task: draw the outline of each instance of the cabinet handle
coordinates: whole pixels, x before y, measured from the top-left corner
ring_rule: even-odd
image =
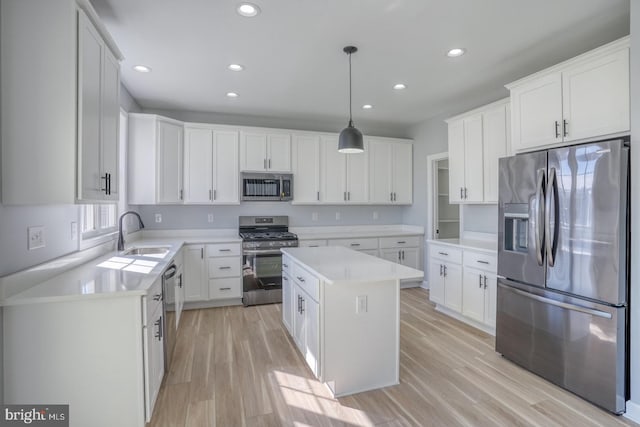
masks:
[[[351,191],[347,192],[347,200],[350,201],[350,192]]]
[[[405,254],[404,250],[400,251],[402,252],[402,260],[406,259],[405,258]]]
[[[231,252],[231,249],[230,249],[224,248],[226,249],[219,249],[219,252]]]
[[[558,138],[560,137],[559,124],[559,122],[557,120],[553,123],[555,123],[555,137]]]
[[[305,279],[304,278],[300,276],[296,276],[299,281],[303,283],[305,282]]]
[[[318,190],[317,195],[317,201],[321,200],[320,199],[320,193]]]
[[[307,247],[319,247],[319,245],[310,245]]]
[[[284,268],[289,268],[289,266],[285,263],[282,264]]]
[[[464,187],[464,198],[466,199],[468,198],[467,189],[468,188]]]
[[[183,275],[182,272],[179,276],[179,285],[178,285],[181,289],[183,286]]]
[[[563,136],[566,137],[568,136],[568,124],[567,120],[563,120]]]
[[[390,201],[393,201],[393,192],[390,192]]]
[[[305,310],[304,306],[305,298],[303,297],[299,297],[301,298],[300,313],[303,314]]]
[[[483,283],[482,282],[482,276],[480,273],[479,278],[479,288],[482,288]]]
[[[210,188],[209,193],[209,200],[213,200],[212,190]]]
[[[154,294],[153,299],[155,301],[161,301],[162,299],[162,294]]]
[[[343,200],[346,201],[346,190],[343,194]]]
[[[397,241],[397,244],[406,244],[406,241]]]
[[[298,295],[298,305],[297,310],[299,314],[301,311],[301,297],[302,296]]]
[[[488,261],[478,260],[477,259],[477,263],[485,264],[488,265],[489,263]]]
[[[219,288],[220,291],[228,291],[232,289],[229,287],[222,287],[224,288]]]
[[[201,248],[201,259],[205,258],[204,257],[204,248]]]
[[[463,189],[464,188],[460,187],[460,199],[463,199]]]
[[[447,275],[447,267],[446,265],[442,266],[444,267],[444,274],[443,274],[445,278]]]
[[[220,270],[224,270],[231,269],[231,267],[229,266],[220,266],[219,268]]]
[[[398,254],[398,261],[402,260],[401,259],[401,252],[399,249]]]
[[[271,169],[271,159],[268,159],[268,168]]]
[[[180,189],[179,196],[180,200],[183,200],[183,191],[184,190]]]
[[[163,337],[163,330],[162,317],[161,315],[155,323],[154,321],[154,324],[158,329],[155,335],[155,338],[157,338],[159,342],[160,341],[161,341]]]
[[[444,265],[440,264],[440,276],[443,276],[443,266]]]
[[[351,243],[350,246],[354,247],[358,247],[362,244],[356,243]]]
[[[108,174],[105,173],[104,177],[101,177],[100,180],[104,180],[104,188],[101,188],[100,191],[104,191],[106,195],[107,193],[108,195]]]
[[[448,256],[450,254],[443,252],[438,252],[439,254],[444,256]]]
[[[263,168],[266,169],[267,169],[267,159],[265,159],[267,158],[263,159]]]
[[[289,280],[287,276],[283,276],[283,278],[282,276],[283,280],[288,282],[288,280]]]
[[[485,274],[484,279],[484,289],[488,288],[487,287],[487,277]]]
[[[395,192],[393,192],[393,201],[397,201],[397,197]]]

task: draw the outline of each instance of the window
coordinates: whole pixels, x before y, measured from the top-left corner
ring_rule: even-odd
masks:
[[[83,240],[115,232],[117,228],[117,204],[97,204],[93,205],[81,205],[81,216],[82,238]]]

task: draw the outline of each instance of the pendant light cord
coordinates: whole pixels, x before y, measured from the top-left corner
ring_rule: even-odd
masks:
[[[350,112],[349,126],[352,126],[352,74],[351,57],[351,53],[348,54],[349,60],[349,114]]]

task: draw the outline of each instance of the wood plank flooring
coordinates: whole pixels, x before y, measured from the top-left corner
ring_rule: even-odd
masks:
[[[164,380],[150,427],[244,426],[249,427],[286,426],[560,426],[638,426],[624,418],[611,415],[511,363],[495,353],[493,337],[435,311],[428,299],[428,291],[415,288],[401,290],[401,332],[400,385],[337,399],[332,398],[327,388],[315,380],[282,324],[280,305],[203,309],[184,312],[172,365]]]

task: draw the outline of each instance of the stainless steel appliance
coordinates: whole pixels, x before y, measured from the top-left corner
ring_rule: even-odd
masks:
[[[499,165],[499,228],[496,350],[508,359],[614,413],[623,413],[629,393],[628,377],[629,275],[629,150],[627,141],[617,139],[523,154],[501,159]]]
[[[247,201],[285,201],[292,200],[293,194],[293,174],[252,173],[243,172],[241,189],[242,193],[242,200]]]
[[[164,362],[165,372],[169,371],[170,364],[175,346],[177,330],[176,329],[175,295],[176,289],[176,281],[180,279],[179,286],[182,287],[181,276],[178,275],[178,270],[175,264],[171,263],[165,270],[162,277],[162,281],[163,293],[162,297],[163,301],[163,310],[161,336],[163,337],[164,353]]]
[[[239,219],[239,234],[242,239],[243,255],[243,302],[244,306],[282,302],[282,255],[280,247],[298,247],[298,240],[296,235],[288,231],[288,216],[270,216],[266,217],[242,216]]]

